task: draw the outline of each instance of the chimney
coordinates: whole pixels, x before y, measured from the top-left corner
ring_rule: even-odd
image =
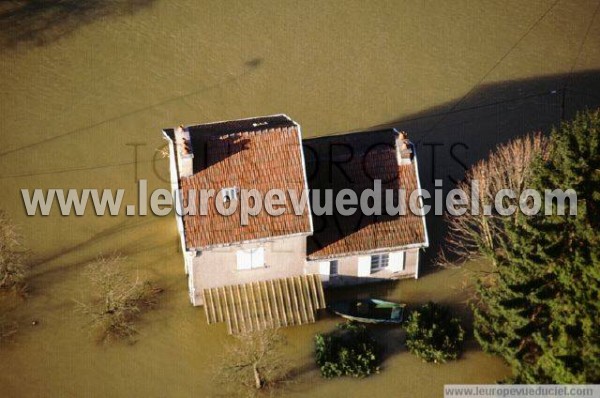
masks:
[[[398,162],[400,165],[409,164],[411,163],[414,155],[414,146],[410,141],[406,132],[402,131],[399,135],[397,142],[398,153]]]
[[[179,167],[179,171],[180,177],[190,177],[193,173],[193,160],[194,156],[192,150],[189,131],[182,126],[180,126],[175,129],[175,141],[176,145],[177,157]]]

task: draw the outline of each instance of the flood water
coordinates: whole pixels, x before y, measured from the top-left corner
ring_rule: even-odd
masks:
[[[21,325],[15,341],[0,347],[0,397],[212,397],[218,394],[211,372],[224,345],[231,341],[222,325],[207,326],[202,308],[191,308],[179,251],[174,217],[139,216],[26,217],[19,189],[48,188],[126,188],[124,203],[136,203],[136,179],[149,179],[149,189],[168,188],[168,164],[159,151],[165,145],[160,132],[164,127],[285,112],[302,125],[303,135],[312,136],[389,124],[407,129],[412,138],[440,142],[445,156],[436,164],[424,154],[425,186],[438,171],[443,179],[456,163],[450,163],[445,145],[457,136],[471,150],[462,163],[471,163],[487,153],[490,147],[514,134],[546,128],[558,120],[560,100],[551,91],[572,77],[580,93],[599,83],[596,72],[600,68],[600,20],[587,29],[596,4],[595,1],[559,2],[540,20],[553,1],[474,2],[210,2],[188,0],[114,1],[63,15],[54,9],[32,8],[15,19],[0,17],[3,47],[0,52],[0,207],[19,225],[32,259],[31,297],[8,313]],[[472,340],[460,360],[444,365],[424,364],[403,349],[401,334],[393,328],[376,329],[388,351],[381,374],[362,380],[321,380],[312,362],[313,336],[317,332],[330,330],[338,320],[325,315],[313,325],[285,329],[290,361],[301,371],[289,395],[441,397],[444,383],[492,383],[509,375],[499,359],[484,354]],[[139,341],[134,345],[97,346],[85,330],[86,318],[75,311],[75,300],[86,299],[89,287],[81,272],[85,264],[102,254],[120,253],[128,257],[128,267],[152,279],[165,289],[157,310],[147,313],[139,324]],[[465,269],[436,270],[425,264],[427,271],[421,279],[380,286],[365,292],[413,304],[432,300],[447,303],[468,318],[465,302],[474,265]],[[459,107],[475,106],[543,90],[540,96],[441,119],[426,115],[452,109],[456,101],[471,92]],[[590,104],[589,94],[570,93],[571,111]],[[438,222],[429,224],[432,243],[441,235]],[[421,117],[414,129],[402,121]]]

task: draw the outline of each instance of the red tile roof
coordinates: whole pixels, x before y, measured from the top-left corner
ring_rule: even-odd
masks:
[[[308,258],[312,260],[331,258],[382,251],[414,244],[426,245],[426,234],[423,217],[410,212],[408,200],[412,191],[418,189],[416,162],[399,165],[397,155],[398,134],[395,130],[357,133],[304,140],[307,162],[307,171],[309,188],[323,190],[329,188],[334,189],[333,198],[341,189],[350,189],[357,193],[358,198],[364,189],[372,189],[374,180],[378,179],[382,180],[382,190],[391,189],[397,190],[402,188],[406,190],[405,203],[406,215],[392,216],[366,216],[358,210],[353,216],[341,216],[336,210],[332,216],[317,216],[313,214],[314,234],[308,238]],[[380,205],[385,214],[385,194]]]
[[[297,125],[287,117],[278,116],[269,118],[261,118],[189,127],[194,155],[194,175],[180,178],[180,186],[183,192],[184,204],[188,203],[190,190],[214,189],[217,194],[224,188],[235,188],[239,190],[257,189],[263,196],[271,189],[294,190],[300,195],[305,189],[306,181],[303,165],[300,136]],[[189,249],[198,249],[288,235],[311,233],[310,216],[306,207],[302,215],[296,216],[290,199],[286,194],[283,215],[273,217],[263,210],[258,215],[249,217],[248,225],[241,225],[239,204],[235,213],[230,216],[225,216],[218,213],[215,206],[215,200],[223,200],[218,196],[208,199],[207,215],[196,214],[183,216],[186,245]]]

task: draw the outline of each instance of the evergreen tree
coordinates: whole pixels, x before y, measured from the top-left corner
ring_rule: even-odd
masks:
[[[507,220],[506,230],[510,244],[498,259],[493,276],[479,282],[479,302],[475,309],[475,334],[485,350],[499,354],[512,366],[516,382],[537,383],[596,383],[600,381],[600,296],[600,218],[598,212],[600,200],[600,112],[579,113],[573,122],[565,123],[552,132],[550,154],[544,161],[540,156],[532,163],[532,175],[529,186],[542,194],[541,212],[534,216],[521,215]],[[576,191],[577,199],[573,204],[566,199],[562,216],[556,201],[544,202],[544,190],[569,189]],[[543,215],[547,204],[552,210],[552,215]],[[569,215],[576,205],[576,215]]]

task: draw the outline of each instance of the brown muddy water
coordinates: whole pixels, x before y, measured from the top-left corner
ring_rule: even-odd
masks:
[[[12,214],[32,252],[31,297],[8,314],[19,322],[20,330],[14,341],[0,348],[0,397],[199,397],[219,394],[210,376],[224,344],[230,342],[222,325],[207,327],[202,309],[189,306],[173,217],[58,216],[26,217],[20,195],[20,188],[125,188],[125,203],[135,203],[136,178],[148,178],[150,188],[167,187],[167,163],[160,155],[162,127],[285,112],[301,123],[305,137],[389,124],[408,128],[414,139],[426,138],[441,145],[442,160],[435,164],[424,153],[424,185],[440,172],[443,179],[456,164],[448,154],[449,139],[460,138],[471,150],[462,163],[477,161],[494,144],[514,134],[547,127],[558,120],[561,100],[553,91],[568,80],[578,87],[567,96],[570,111],[590,105],[600,66],[600,19],[589,25],[597,2],[512,1],[460,2],[264,2],[132,1],[120,0],[73,8],[34,7],[0,16],[1,40],[0,207]],[[321,380],[312,362],[313,333],[330,330],[337,320],[326,316],[314,325],[286,329],[289,358],[302,372],[288,394],[322,397],[343,396],[440,397],[444,383],[491,383],[508,375],[508,369],[497,359],[485,354],[471,341],[462,359],[445,365],[423,364],[404,350],[398,329],[377,329],[388,350],[382,374],[363,380]],[[148,276],[165,288],[158,310],[143,316],[137,345],[97,346],[85,332],[85,318],[74,311],[76,299],[85,299],[88,288],[81,268],[96,256],[117,252],[127,256],[130,268]],[[464,314],[472,264],[468,269],[431,270],[420,279],[369,288],[360,292],[415,304],[431,300],[446,302]],[[441,118],[431,114],[465,108],[478,109]],[[433,243],[440,239],[439,222],[432,220],[430,228]],[[541,90],[541,97],[513,100]],[[478,106],[505,100],[491,109]],[[420,120],[414,130],[408,120]]]

